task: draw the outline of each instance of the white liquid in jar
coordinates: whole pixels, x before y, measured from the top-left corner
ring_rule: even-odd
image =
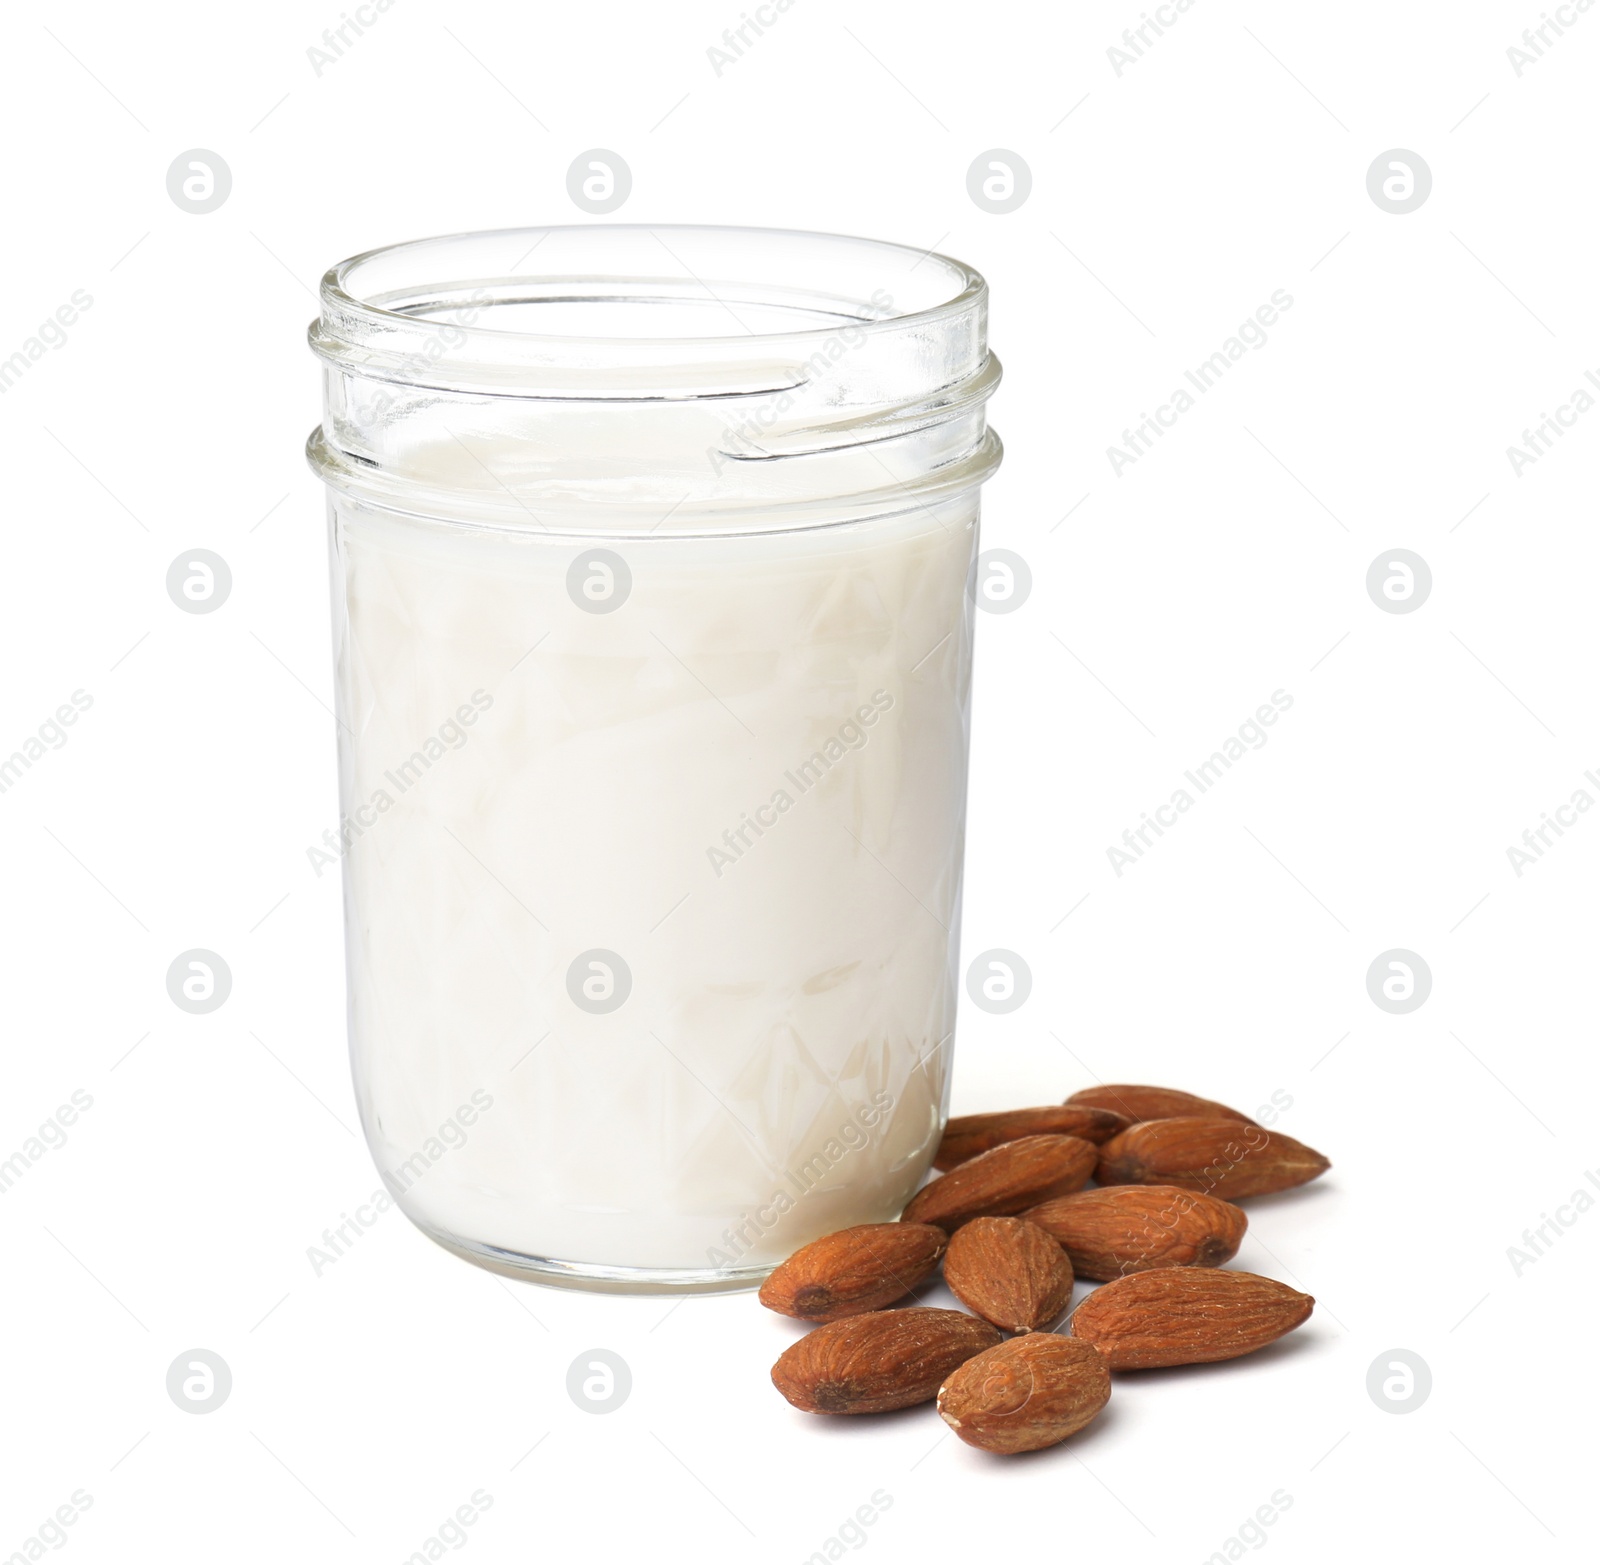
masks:
[[[954,1012],[971,632],[966,584],[976,542],[976,495],[870,522],[752,535],[586,539],[410,520],[335,497],[336,581],[349,613],[338,655],[352,1047],[364,1128],[385,1181],[417,1224],[445,1242],[599,1269],[749,1273],[844,1225],[896,1218],[926,1168],[942,1122]],[[592,546],[619,553],[632,576],[620,608],[587,613],[568,590],[569,567]]]

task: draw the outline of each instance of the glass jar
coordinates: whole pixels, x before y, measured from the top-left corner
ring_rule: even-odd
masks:
[[[1001,456],[984,411],[1000,370],[986,348],[986,284],[964,264],[897,245],[822,235],[707,227],[581,226],[482,233],[403,244],[347,260],[326,275],[311,344],[324,363],[325,417],[307,449],[328,488],[351,1053],[364,1132],[388,1191],[419,1229],[460,1256],[512,1275],[618,1291],[749,1287],[801,1243],[848,1225],[895,1218],[922,1178],[943,1129],[954,1024],[979,486]]]

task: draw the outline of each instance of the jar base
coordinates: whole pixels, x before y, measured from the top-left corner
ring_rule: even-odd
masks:
[[[425,1225],[407,1214],[414,1226],[428,1238],[457,1257],[499,1275],[521,1281],[585,1291],[656,1296],[746,1291],[759,1287],[774,1267],[767,1265],[742,1268],[654,1268],[610,1266],[531,1255],[453,1236]]]

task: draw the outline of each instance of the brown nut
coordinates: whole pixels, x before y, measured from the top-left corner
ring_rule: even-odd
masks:
[[[966,1221],[979,1216],[1014,1214],[1046,1200],[1081,1188],[1088,1180],[1098,1159],[1098,1148],[1081,1138],[1056,1135],[1034,1135],[1003,1143],[960,1164],[917,1192],[901,1217],[903,1222],[930,1222],[952,1232]]]
[[[1047,1333],[1033,1333],[1005,1343],[971,1359],[953,1372],[938,1392],[938,1412],[964,1442],[992,1452],[1010,1454],[1040,1449],[1060,1442],[1090,1422],[1110,1398],[1110,1371],[1102,1355],[1089,1342]]]
[[[1251,1118],[1227,1106],[1181,1090],[1143,1085],[1101,1085],[1071,1094],[1065,1104],[1104,1108],[1120,1114],[1135,1123],[1151,1120],[1185,1116],[1235,1120],[1247,1124],[1255,1123]]]
[[[1096,1177],[1100,1185],[1165,1184],[1203,1192],[1229,1201],[1293,1188],[1317,1177],[1331,1167],[1328,1158],[1286,1135],[1236,1121],[1212,1118],[1184,1117],[1142,1122],[1119,1134],[1101,1148]]]
[[[757,1297],[765,1307],[792,1317],[821,1322],[877,1311],[910,1293],[933,1269],[944,1253],[949,1236],[935,1225],[890,1222],[855,1226],[819,1239],[801,1248],[775,1269],[764,1282]]]
[[[794,1406],[804,1411],[829,1414],[857,1414],[887,1411],[933,1400],[946,1377],[960,1364],[1004,1340],[992,1325],[959,1311],[916,1307],[860,1315],[822,1325],[794,1343],[779,1357],[771,1372],[775,1387]]]
[[[1057,1319],[1071,1302],[1074,1282],[1073,1269],[1063,1249],[1046,1231],[1021,1217],[978,1217],[959,1228],[950,1240],[943,1278],[953,1294],[977,1315],[1005,1331],[1023,1333],[1041,1330]]]
[[[1090,1294],[1071,1316],[1070,1334],[1096,1345],[1114,1370],[1163,1367],[1231,1359],[1258,1350],[1303,1323],[1312,1313],[1314,1299],[1272,1279],[1244,1272],[1177,1268],[1138,1273],[1110,1282]]]
[[[1141,1271],[1178,1266],[1218,1267],[1233,1258],[1242,1242],[1248,1220],[1241,1209],[1215,1197],[1169,1185],[1112,1185],[1060,1197],[1029,1210],[1023,1215],[1050,1235],[1064,1249],[1077,1276],[1102,1282]]]
[[[1063,1134],[1102,1144],[1132,1123],[1126,1116],[1101,1108],[1060,1105],[963,1116],[950,1119],[935,1156],[934,1167],[943,1172],[996,1145],[1032,1134]]]

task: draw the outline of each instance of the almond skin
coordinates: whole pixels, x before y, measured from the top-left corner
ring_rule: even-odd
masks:
[[[1183,1117],[1140,1122],[1102,1146],[1096,1176],[1100,1185],[1167,1184],[1211,1194],[1228,1201],[1290,1189],[1319,1176],[1331,1166],[1326,1157],[1286,1135],[1236,1121],[1213,1118]]]
[[[758,1294],[761,1304],[774,1311],[805,1320],[824,1322],[879,1310],[908,1294],[929,1274],[945,1252],[948,1235],[934,1225],[892,1222],[856,1226],[825,1237],[801,1248],[767,1277]]]
[[[1093,1171],[1100,1151],[1093,1143],[1074,1136],[1034,1135],[1003,1143],[960,1164],[917,1192],[901,1217],[901,1222],[934,1223],[952,1233],[963,1223],[979,1216],[1015,1214],[1051,1198],[1083,1188]]]
[[[1303,1323],[1310,1316],[1315,1300],[1283,1284],[1255,1274],[1176,1267],[1122,1277],[1094,1291],[1074,1312],[1069,1326],[1073,1336],[1095,1344],[1114,1370],[1163,1367],[1226,1360],[1258,1350]]]
[[[1097,1349],[1080,1339],[1045,1333],[1033,1333],[1005,1343],[967,1361],[950,1376],[939,1390],[937,1405],[941,1417],[965,1443],[996,1453],[1009,1454],[1040,1449],[1060,1442],[1090,1422],[1110,1398],[1110,1369]]]
[[[974,1313],[1002,1330],[1018,1333],[1037,1332],[1057,1319],[1071,1302],[1074,1282],[1073,1269],[1062,1247],[1041,1228],[1019,1217],[979,1217],[963,1225],[950,1240],[944,1268],[945,1282],[955,1296]]]
[[[1233,1120],[1247,1124],[1256,1123],[1251,1118],[1227,1106],[1180,1090],[1144,1085],[1101,1085],[1074,1093],[1065,1104],[1104,1108],[1122,1115],[1134,1123],[1176,1117],[1202,1117]]]
[[[1245,1213],[1226,1201],[1171,1185],[1112,1185],[1058,1198],[1025,1212],[1024,1217],[1050,1235],[1065,1251],[1076,1276],[1099,1281],[1154,1269],[1184,1266],[1217,1267],[1234,1257],[1248,1225]]]
[[[959,1311],[917,1307],[871,1313],[824,1324],[792,1344],[778,1359],[771,1372],[774,1385],[793,1406],[809,1413],[856,1414],[888,1411],[932,1400],[944,1379],[962,1363],[1004,1340],[992,1325]]]
[[[1036,1134],[1065,1134],[1100,1144],[1127,1128],[1133,1122],[1124,1115],[1100,1108],[1062,1105],[962,1116],[950,1120],[933,1161],[935,1168],[943,1172],[1001,1143]]]

